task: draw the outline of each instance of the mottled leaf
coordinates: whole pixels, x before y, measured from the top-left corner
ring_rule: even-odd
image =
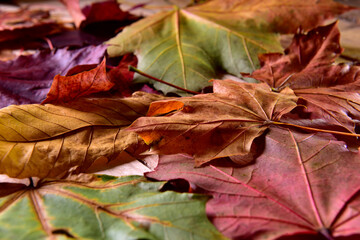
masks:
[[[119,178],[105,175],[83,176],[79,179],[58,180],[54,181],[50,180],[40,182],[35,188],[24,186],[13,193],[0,197],[0,229],[1,239],[7,240],[18,239],[34,239],[39,240],[44,239],[117,239],[150,239],[154,240],[161,239],[175,240],[186,239],[225,239],[206,218],[205,209],[206,197],[201,195],[159,191],[165,182],[150,182],[140,176],[131,176]]]
[[[273,31],[284,32],[295,32],[300,25],[307,29],[320,24],[323,20],[352,8],[327,0],[318,1],[312,0],[302,1],[300,9],[298,2],[285,0],[281,1],[258,1],[214,0],[206,3],[184,9],[176,8],[172,11],[159,13],[139,21],[125,29],[117,36],[109,41],[108,52],[110,56],[119,56],[129,52],[134,52],[139,59],[138,68],[148,74],[184,88],[197,91],[209,84],[208,80],[212,78],[219,78],[220,70],[239,76],[241,72],[251,72],[258,67],[258,53],[271,52],[281,49],[277,36]],[[178,91],[171,87],[154,82],[154,86],[165,93]],[[149,81],[141,76],[135,76],[136,81]]]
[[[56,105],[49,104],[41,105],[36,104],[30,105],[10,106],[0,110],[0,173],[4,173],[11,177],[23,178],[36,176],[40,178],[51,177],[59,177],[74,172],[83,172],[95,162],[104,158],[108,161],[116,160],[119,154],[131,146],[141,144],[135,133],[122,130],[137,118],[145,114],[151,101],[162,99],[161,96],[139,92],[130,98],[82,98],[73,102]]]
[[[241,167],[225,159],[214,161],[202,168],[194,168],[192,159],[179,156],[168,156],[160,157],[160,162],[155,171],[145,175],[159,180],[184,179],[213,196],[207,205],[207,214],[218,229],[225,235],[233,239],[276,239],[282,236],[292,236],[296,239],[324,239],[334,239],[360,233],[360,221],[359,206],[360,176],[357,172],[360,166],[360,159],[359,152],[348,151],[344,142],[337,141],[328,135],[318,134],[306,134],[279,128],[270,127],[270,131],[266,136],[264,150],[254,163],[245,167]],[[295,238],[299,233],[304,238]]]
[[[239,83],[229,80],[214,80],[214,94],[203,94],[192,97],[172,99],[152,103],[146,117],[138,118],[129,129],[139,134],[145,142],[153,147],[152,153],[165,154],[186,153],[195,157],[196,167],[215,158],[231,156],[234,161],[240,164],[247,163],[253,159],[251,149],[253,140],[262,134],[273,121],[278,121],[284,115],[297,106],[297,99],[290,89],[285,89],[280,93],[274,93],[264,84]]]

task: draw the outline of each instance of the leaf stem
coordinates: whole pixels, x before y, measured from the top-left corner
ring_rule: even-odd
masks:
[[[352,133],[342,132],[330,130],[322,129],[315,128],[298,125],[293,124],[289,123],[279,122],[271,122],[271,124],[277,125],[281,125],[293,127],[302,129],[311,131],[320,132],[335,134],[349,136],[356,137],[360,137],[360,134]]]
[[[160,79],[154,77],[145,73],[138,69],[130,65],[129,66],[129,71],[135,72],[145,77],[149,78],[153,80],[167,85],[183,91],[188,93],[196,95],[196,94],[200,94],[200,92],[193,91],[180,87],[164,81]]]

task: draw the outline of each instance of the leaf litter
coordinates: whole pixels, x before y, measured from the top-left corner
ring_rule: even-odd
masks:
[[[1,237],[11,239],[20,233],[25,238],[42,238],[117,239],[143,238],[150,239],[282,239],[286,238],[351,239],[359,235],[358,193],[360,184],[356,172],[359,163],[358,146],[358,100],[357,87],[359,67],[356,63],[334,64],[342,50],[336,23],[314,29],[328,19],[353,8],[329,1],[303,1],[301,8],[292,1],[221,1],[213,0],[180,9],[176,8],[138,21],[125,29],[109,43],[116,43],[108,48],[109,55],[120,57],[104,59],[104,46],[93,46],[58,49],[2,63],[0,96],[5,106],[0,111],[0,171],[16,179],[2,181],[0,204]],[[153,76],[197,91],[213,83],[213,92],[189,97],[166,97],[139,92],[130,97],[137,82],[148,82],[143,78],[126,70],[127,65],[136,66],[138,60],[139,69]],[[170,181],[171,189],[186,192],[159,191],[166,182],[153,182],[137,176],[116,177],[103,175],[80,175],[128,162],[130,158],[136,158],[147,168],[153,169],[159,157],[159,164],[155,170],[146,174],[147,178]],[[95,6],[115,5],[111,2],[92,6],[93,14],[87,15],[88,21],[75,17],[79,32],[95,27],[94,22],[111,19],[128,24],[136,18],[116,10],[103,18],[96,15]],[[140,85],[140,89],[157,94],[175,92],[172,88],[149,82],[154,85]],[[296,33],[292,42],[282,55],[279,43],[277,33]],[[221,80],[208,81],[225,73],[246,77],[250,83]],[[189,189],[172,184],[180,177],[190,182]],[[100,38],[105,39],[122,29],[110,28],[110,32]],[[58,37],[60,42],[71,36],[60,31]],[[59,65],[47,62],[58,53]],[[24,225],[8,224],[19,221],[14,215],[22,216]],[[51,97],[48,104],[28,104],[42,102],[47,94]],[[148,25],[153,33],[163,33],[153,35],[142,28]],[[122,55],[135,52],[137,59],[132,55]],[[74,58],[66,57],[72,51]],[[28,61],[30,68],[23,68]],[[302,30],[297,33],[300,22]]]

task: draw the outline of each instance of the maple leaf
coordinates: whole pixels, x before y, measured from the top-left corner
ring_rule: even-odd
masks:
[[[327,239],[333,239],[358,234],[360,230],[360,216],[358,208],[360,184],[360,177],[356,170],[360,167],[359,152],[349,151],[344,143],[326,134],[306,134],[271,126],[269,132],[266,136],[264,151],[256,160],[254,164],[242,167],[224,159],[213,161],[211,165],[206,165],[201,168],[194,168],[192,159],[177,155],[160,157],[160,162],[154,172],[147,173],[146,176],[158,180],[185,179],[214,197],[207,203],[207,214],[218,229],[226,236],[233,239],[276,239],[282,236],[295,236],[299,234],[309,234],[300,239],[308,239],[313,235],[323,235]],[[323,239],[319,236],[315,239]]]
[[[41,38],[46,36],[52,34],[62,31],[66,29],[62,24],[57,22],[50,17],[50,12],[42,10],[38,10],[20,9],[19,11],[13,12],[6,12],[0,11],[0,42],[8,41],[18,39],[28,39]]]
[[[104,56],[105,46],[100,45],[98,46],[90,46],[74,50],[70,50],[66,48],[49,51],[41,51],[29,56],[21,56],[12,61],[0,62],[0,108],[13,104],[20,104],[39,103],[44,100],[49,90],[54,77],[58,74],[64,75],[73,67],[80,64],[89,64],[94,63],[98,64]]]
[[[151,101],[162,99],[161,96],[138,92],[130,98],[82,98],[70,103],[64,103],[57,105],[48,104],[44,105],[23,105],[19,106],[13,105],[0,110],[0,172],[16,178],[37,177],[41,178],[50,177],[60,177],[71,172],[83,172],[100,158],[110,161],[116,159],[121,152],[134,145],[142,145],[135,133],[124,131],[123,128],[131,124],[137,118],[145,114]]]
[[[206,218],[205,210],[206,196],[195,194],[182,194],[170,191],[162,192],[158,190],[164,186],[165,182],[151,182],[140,176],[129,176],[120,178],[104,175],[96,175],[90,176],[84,175],[74,179],[56,180],[49,180],[41,181],[36,187],[17,184],[7,184],[6,188],[14,187],[14,194],[2,194],[0,201],[0,231],[2,239],[68,239],[72,238],[83,239],[172,239],[178,240],[183,239],[225,239]]]
[[[342,51],[339,42],[340,34],[336,22],[327,26],[317,28],[306,34],[296,34],[291,45],[285,51],[285,55],[277,53],[264,54],[259,57],[261,62],[262,67],[251,74],[244,74],[266,83],[276,91],[284,87],[289,87],[294,90],[295,94],[306,101],[306,111],[311,112],[313,118],[320,118],[328,120],[327,124],[331,123],[343,127],[348,131],[354,133],[356,124],[360,118],[360,99],[358,95],[360,77],[359,73],[360,69],[359,66],[353,66],[345,64],[339,65],[333,65],[335,59]]]
[[[253,140],[263,133],[271,122],[280,120],[283,114],[287,113],[297,106],[297,98],[290,89],[285,89],[279,93],[274,93],[264,84],[239,83],[231,80],[214,80],[214,93],[155,102],[151,104],[147,116],[138,119],[130,126],[129,130],[134,131],[148,144],[154,147],[152,153],[164,154],[187,153],[195,157],[195,165],[198,166],[215,158],[231,156],[234,161],[240,164],[253,160],[251,150]]]
[[[256,69],[258,65],[257,57],[259,53],[270,52],[281,49],[277,36],[273,33],[275,29],[280,32],[295,32],[299,25],[307,27],[319,25],[323,20],[342,12],[353,9],[328,0],[317,1],[313,0],[302,1],[300,12],[298,1],[279,0],[256,1],[214,0],[204,4],[183,9],[176,9],[172,11],[159,13],[145,19],[141,20],[126,28],[116,37],[108,41],[109,46],[108,50],[109,56],[119,56],[129,52],[134,52],[139,59],[138,68],[143,72],[181,87],[195,91],[209,85],[208,79],[219,77],[220,68],[234,75],[240,76],[240,72],[250,72]],[[154,86],[164,92],[176,92],[175,89],[155,82]],[[135,81],[148,81],[143,76],[136,76]],[[284,29],[278,26],[289,26]]]
[[[95,93],[103,91],[107,91],[111,89],[114,85],[107,76],[106,69],[106,61],[104,57],[104,60],[95,68],[91,70],[82,72],[74,75],[69,76],[65,76],[55,75],[53,82],[45,100],[41,104],[50,103],[55,103],[72,101],[80,97],[86,96]]]

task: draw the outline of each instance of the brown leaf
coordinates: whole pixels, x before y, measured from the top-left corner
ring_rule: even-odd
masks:
[[[290,87],[298,97],[306,100],[306,107],[305,111],[312,113],[311,119],[325,119],[327,123],[337,125],[345,129],[350,132],[355,133],[356,124],[360,118],[360,99],[357,93],[359,91],[360,71],[359,66],[353,66],[350,64],[334,65],[333,63],[336,57],[340,54],[342,50],[339,43],[340,34],[336,22],[327,26],[314,29],[307,34],[296,34],[292,43],[285,51],[285,55],[276,53],[261,55],[262,68],[255,71],[250,75],[246,75],[266,83],[276,91],[280,90],[285,87]]]
[[[56,75],[53,81],[52,85],[46,98],[41,104],[50,103],[56,103],[73,101],[77,98],[89,95],[93,93],[110,90],[114,85],[107,77],[106,68],[106,62],[105,57],[102,62],[95,68],[91,70],[82,72],[74,75],[68,76],[64,76]]]
[[[295,35],[291,44],[285,51],[285,55],[278,53],[272,53],[260,55],[259,59],[262,67],[251,74],[243,74],[251,77],[266,83],[274,89],[280,89],[284,87],[289,87],[293,89],[312,88],[334,85],[337,79],[333,77],[335,66],[329,66],[334,62],[336,57],[340,55],[342,49],[339,42],[340,38],[340,34],[336,22],[327,26],[314,29],[306,34],[301,33]]]
[[[0,42],[13,40],[16,39],[41,38],[54,33],[65,30],[65,28],[62,24],[58,23],[50,17],[50,12],[42,10],[38,10],[20,9],[19,11],[13,12],[4,12],[0,11]]]
[[[360,199],[360,176],[358,172],[360,165],[359,151],[353,152],[348,150],[343,142],[335,140],[331,135],[323,134],[306,134],[270,126],[269,132],[266,136],[264,151],[253,164],[241,167],[224,158],[200,168],[193,168],[193,159],[180,156],[161,156],[158,168],[145,176],[159,180],[186,179],[202,193],[212,194],[213,198],[207,203],[207,212],[208,216],[219,230],[228,237],[232,239],[261,239],[268,240],[278,239],[282,236],[291,236],[295,239],[338,239],[360,233],[360,225],[359,203]]]
[[[355,8],[353,7],[343,5],[332,0],[302,0],[302,2],[285,0],[254,0],[250,1],[244,0],[215,0],[196,6],[190,8],[194,13],[214,20],[218,22],[225,22],[236,25],[241,20],[245,24],[264,27],[269,31],[284,33],[295,33],[299,27],[306,31],[320,25],[326,20],[334,17],[337,15]],[[215,14],[219,12],[227,12],[232,14]]]
[[[151,101],[162,99],[161,96],[137,92],[130,98],[82,98],[72,102],[58,105],[47,104],[43,105],[23,105],[19,106],[13,105],[0,110],[0,172],[12,177],[20,178],[35,177],[43,178],[48,177],[60,177],[73,172],[85,172],[95,161],[105,158],[107,163],[112,160],[116,161],[122,151],[128,149],[130,153],[143,145],[135,133],[123,130],[137,118],[145,115]]]
[[[282,116],[295,108],[297,99],[290,89],[285,89],[280,93],[274,93],[264,84],[258,84],[240,83],[229,80],[214,80],[214,93],[156,102],[151,104],[147,117],[138,118],[129,129],[139,134],[147,144],[151,145],[154,149],[151,153],[163,154],[186,153],[195,157],[196,167],[215,158],[232,156],[234,161],[240,164],[244,164],[251,160],[251,149],[253,140],[262,134],[272,121],[278,121]]]

